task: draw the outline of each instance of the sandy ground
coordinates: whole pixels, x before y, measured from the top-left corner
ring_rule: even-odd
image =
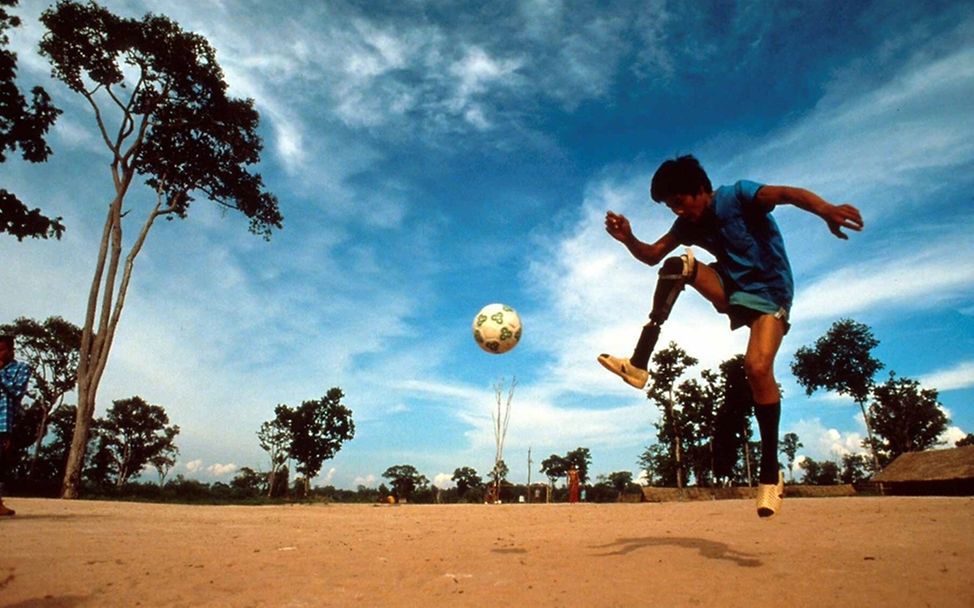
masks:
[[[750,608],[806,606],[974,606],[974,498],[855,497],[786,499],[783,513],[770,521],[755,517],[751,501],[737,500],[679,503],[583,505],[307,505],[256,507],[181,506],[9,498],[18,515],[0,522],[0,607],[173,606],[383,606],[746,606]]]

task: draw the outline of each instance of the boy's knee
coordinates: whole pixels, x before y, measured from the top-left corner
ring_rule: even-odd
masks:
[[[773,359],[765,356],[753,356],[749,357],[745,357],[744,365],[745,373],[750,383],[774,381],[773,372]]]

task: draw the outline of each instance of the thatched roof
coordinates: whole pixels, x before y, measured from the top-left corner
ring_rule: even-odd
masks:
[[[957,448],[904,453],[898,457],[878,474],[873,477],[872,481],[887,483],[951,480],[974,480],[974,445]]]

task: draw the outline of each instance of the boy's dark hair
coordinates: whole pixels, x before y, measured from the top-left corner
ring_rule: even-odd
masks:
[[[2,334],[0,337],[0,342],[5,343],[10,349],[14,349],[14,341],[15,339],[13,335],[6,334]]]
[[[708,193],[712,193],[712,186],[709,178],[698,160],[693,155],[685,155],[663,162],[659,167],[653,177],[651,184],[651,198],[657,202],[663,202],[674,195],[696,195],[702,190]]]

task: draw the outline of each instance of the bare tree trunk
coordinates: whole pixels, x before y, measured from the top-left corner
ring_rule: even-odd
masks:
[[[122,200],[134,174],[131,170],[125,170],[121,180],[116,180],[117,195],[110,206],[104,229],[96,267],[90,290],[85,324],[82,335],[78,374],[78,404],[74,431],[62,486],[62,498],[73,499],[80,495],[82,470],[93,419],[98,388],[106,367],[109,354],[124,304],[135,261],[156,218],[171,211],[171,209],[161,209],[161,186],[158,200],[142,227],[125,260],[120,283],[116,286],[122,251]],[[96,313],[98,313],[98,331],[94,330]],[[106,266],[108,273],[102,282]]]
[[[676,467],[676,480],[678,489],[683,489],[683,483],[682,456],[681,439],[675,418],[675,414],[673,406],[673,393],[671,389],[668,405],[667,403],[667,415],[669,418],[674,437],[673,444],[673,450]]]
[[[510,384],[505,407],[502,401],[502,394],[504,386],[503,380],[498,381],[494,386],[496,401],[496,412],[492,416],[494,425],[495,441],[495,463],[494,467],[495,475],[494,483],[495,487],[495,502],[500,499],[501,481],[500,469],[499,465],[503,460],[503,449],[510,418],[512,399],[517,381],[515,376]]]
[[[868,439],[870,448],[870,452],[873,461],[874,473],[878,473],[881,468],[879,463],[872,431],[872,427],[864,402],[859,402],[860,407],[863,414],[865,426],[866,426]]]

